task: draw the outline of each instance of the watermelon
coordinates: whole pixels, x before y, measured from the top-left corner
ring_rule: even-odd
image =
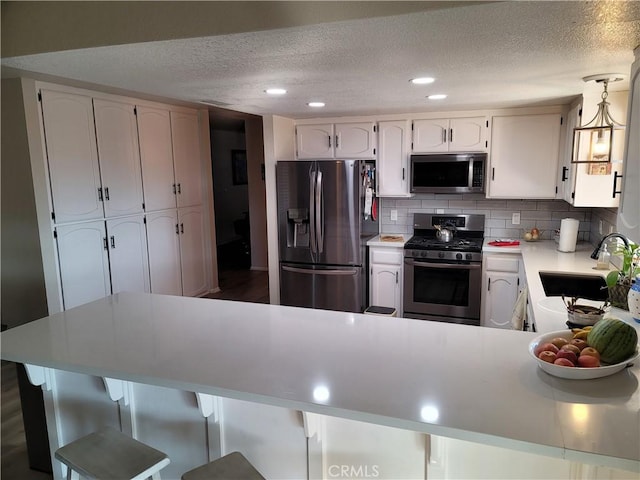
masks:
[[[638,335],[634,327],[617,318],[604,318],[595,324],[587,337],[587,343],[599,352],[602,361],[611,364],[619,363],[630,357],[636,350],[638,339]]]

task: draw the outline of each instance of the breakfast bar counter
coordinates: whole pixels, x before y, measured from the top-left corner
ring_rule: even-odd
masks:
[[[50,372],[68,372],[105,379],[106,387],[120,381],[197,393],[201,411],[206,398],[225,398],[378,424],[592,464],[609,466],[635,472],[640,469],[639,388],[640,368],[637,364],[609,377],[585,381],[557,379],[541,371],[527,349],[535,334],[530,333],[425,321],[269,305],[147,294],[120,293],[1,333],[2,359],[30,365],[31,380],[49,390],[62,389]],[[65,441],[63,432],[68,413],[47,411],[49,425],[54,415],[58,441]],[[122,391],[111,399],[127,397]],[[56,399],[51,408],[62,408]],[[56,432],[48,432],[55,444]]]

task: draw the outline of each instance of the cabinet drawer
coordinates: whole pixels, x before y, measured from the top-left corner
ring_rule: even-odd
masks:
[[[402,265],[403,258],[403,254],[402,250],[394,250],[381,249],[377,250],[371,250],[371,263],[376,264],[383,264]]]
[[[519,258],[502,257],[488,256],[484,258],[484,260],[487,271],[512,272],[517,273],[519,270]]]

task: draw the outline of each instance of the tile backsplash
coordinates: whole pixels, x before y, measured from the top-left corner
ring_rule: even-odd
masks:
[[[561,200],[511,200],[487,199],[483,194],[420,194],[410,198],[381,198],[380,219],[380,233],[413,233],[413,213],[472,214],[485,214],[485,237],[522,239],[524,231],[536,227],[541,231],[543,239],[553,239],[555,229],[559,229],[562,218],[574,218],[580,221],[578,240],[597,243],[602,236],[598,234],[599,220],[603,220],[603,232],[609,233],[609,225],[615,226],[615,209],[576,208]],[[512,213],[520,213],[520,225],[512,224]],[[391,220],[392,210],[397,216],[397,220]],[[593,218],[598,218],[594,223]]]

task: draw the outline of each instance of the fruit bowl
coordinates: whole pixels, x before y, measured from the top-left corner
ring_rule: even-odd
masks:
[[[534,351],[539,344],[550,342],[553,338],[560,337],[570,340],[573,336],[571,330],[561,330],[552,332],[536,337],[529,345],[529,353],[535,360],[540,368],[547,373],[554,376],[567,379],[584,380],[605,377],[619,372],[638,359],[640,355],[639,346],[636,349],[635,353],[625,360],[615,364],[603,364],[599,367],[590,368],[576,367],[567,367],[546,362],[536,357]]]

